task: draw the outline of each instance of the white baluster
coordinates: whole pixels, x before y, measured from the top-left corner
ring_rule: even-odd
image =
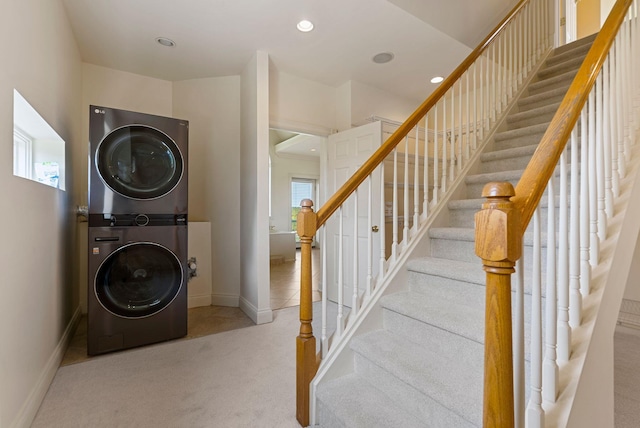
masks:
[[[473,68],[474,72],[473,73],[473,107],[473,146],[474,153],[477,148],[478,142],[478,110],[477,105],[478,101],[477,84],[476,79],[478,60],[474,63]]]
[[[590,291],[591,274],[590,255],[590,220],[588,176],[589,157],[587,123],[587,106],[585,106],[581,113],[581,144],[580,148],[581,156],[580,169],[581,167],[580,183],[580,245],[581,249],[580,254],[580,290],[583,298],[589,295]]]
[[[337,315],[336,338],[341,337],[343,332],[343,295],[344,291],[343,270],[344,259],[343,256],[343,240],[344,236],[343,229],[343,208],[342,204],[338,210],[339,227],[338,244],[339,245],[338,252],[338,290]]]
[[[379,267],[378,284],[380,283],[380,279],[384,277],[386,256],[386,211],[385,188],[385,162],[383,161],[380,165],[380,187],[379,191],[380,195],[380,215],[379,238],[380,245],[379,262]],[[321,247],[326,248],[327,244]]]
[[[409,194],[409,189],[410,185],[409,180],[409,140],[408,135],[405,138],[405,153],[404,166],[403,189],[403,248],[406,248],[410,240],[409,233],[409,214],[410,209]]]
[[[579,232],[580,212],[580,187],[579,183],[580,169],[578,158],[579,148],[577,130],[575,126],[571,133],[571,156],[570,169],[571,173],[570,220],[570,271],[569,322],[571,327],[575,328],[579,326],[581,322],[582,304],[582,297],[580,293],[580,236]]]
[[[595,88],[596,132],[596,170],[597,174],[596,179],[597,207],[597,226],[598,236],[601,243],[606,239],[607,223],[607,216],[605,210],[605,184],[604,161],[603,123],[603,107],[602,99],[603,95],[602,82],[602,73],[600,73],[596,81]]]
[[[425,221],[429,214],[429,158],[430,160],[429,151],[429,131],[428,133],[429,114],[427,113],[425,120],[424,151],[424,168],[423,172],[424,176],[423,182],[424,192],[424,199],[423,214]]]
[[[556,260],[555,205],[555,195],[554,176],[552,175],[547,187],[548,204],[547,225],[547,248],[546,275],[546,302],[545,317],[546,321],[545,348],[545,355],[543,367],[543,389],[542,393],[545,401],[552,402],[556,401],[558,390],[558,370],[556,349],[557,337],[557,307]]]
[[[414,148],[415,152],[414,159],[414,176],[413,180],[414,186],[414,207],[413,226],[414,230],[418,231],[419,223],[419,215],[420,199],[419,192],[420,188],[419,173],[420,162],[419,149],[419,124],[417,124],[415,128],[415,143]]]
[[[368,193],[367,198],[368,202],[367,207],[368,208],[367,217],[368,221],[367,226],[367,271],[365,295],[367,299],[370,297],[372,291],[373,271],[373,200],[372,175],[367,176]],[[383,201],[380,205],[384,206]]]
[[[544,412],[542,408],[542,392],[543,388],[542,367],[542,336],[541,275],[540,209],[539,207],[534,211],[533,218],[533,251],[532,274],[531,317],[531,342],[530,357],[531,365],[530,384],[531,392],[526,414],[527,424],[529,428],[544,426]],[[543,387],[547,388],[546,382]]]
[[[623,99],[624,97],[622,81],[623,57],[620,38],[618,37],[615,41],[615,50],[616,64],[615,71],[616,77],[615,82],[617,95],[615,99],[616,103],[617,139],[615,142],[618,148],[618,171],[620,175],[620,179],[626,177],[626,162],[624,150],[624,118]]]
[[[438,102],[434,107],[434,155],[433,153],[434,164],[433,181],[434,179],[433,189],[433,193],[432,198],[434,206],[438,204],[438,194],[440,193],[439,182],[439,145],[438,122]]]
[[[397,258],[398,244],[398,181],[397,150],[397,146],[393,152],[393,173],[392,204],[392,237],[391,258],[394,262]]]
[[[568,204],[569,200],[568,193],[568,184],[566,154],[566,149],[561,153],[560,164],[560,198],[558,232],[558,286],[557,291],[558,305],[557,346],[557,357],[559,361],[564,362],[569,360],[570,352],[571,330],[569,326],[569,265]],[[550,212],[547,214],[555,216],[555,212]]]
[[[450,182],[453,182],[455,178],[455,165],[458,161],[457,156],[455,149],[455,98],[455,85],[451,90],[451,118],[450,124],[451,128],[449,136],[450,136],[450,148],[451,152],[450,169],[449,167],[450,173],[449,178]]]
[[[352,296],[352,303],[351,312],[349,318],[349,324],[352,324],[355,320],[358,313],[358,296],[359,274],[359,259],[358,255],[359,227],[359,200],[358,196],[360,188],[358,188],[352,193],[353,201],[353,216],[352,257],[353,257],[351,265],[352,273],[352,285],[353,289]]]
[[[323,357],[326,356],[329,350],[329,343],[327,335],[327,303],[328,297],[327,284],[328,280],[327,275],[327,249],[328,245],[321,245],[322,263],[322,268],[321,287],[322,291],[321,308],[322,319],[321,330],[321,339],[322,353]],[[327,243],[326,232],[326,225],[323,225],[321,233],[322,241],[323,243]]]
[[[615,40],[613,46],[612,46],[608,57],[610,61],[609,86],[610,101],[609,105],[610,117],[609,115],[610,131],[610,136],[612,176],[612,191],[615,198],[619,197],[619,186],[620,178],[618,156],[618,133],[617,120],[616,83],[615,84],[616,77],[615,68],[618,66],[614,52]]]
[[[442,168],[441,189],[443,196],[446,192],[447,172],[448,168],[447,149],[447,120],[446,116],[447,112],[446,103],[446,95],[442,97],[443,105],[443,142],[442,146],[443,150],[442,159]]]
[[[588,123],[589,165],[589,191],[590,245],[590,260],[591,266],[596,266],[599,262],[598,218],[597,205],[597,192],[596,145],[595,118],[595,91],[592,90],[589,95],[588,108],[589,121]]]
[[[469,77],[471,68],[466,72],[466,122],[467,126],[466,127],[466,133],[465,156],[465,162],[469,160],[471,152],[470,153],[471,143],[471,124],[470,101],[470,81]]]
[[[605,177],[605,212],[609,218],[613,217],[613,193],[612,186],[611,143],[610,114],[609,110],[610,100],[609,88],[610,84],[609,77],[609,57],[607,57],[602,72],[603,100],[602,104],[603,116],[603,150]]]

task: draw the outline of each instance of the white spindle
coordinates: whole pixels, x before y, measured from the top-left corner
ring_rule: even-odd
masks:
[[[471,125],[470,102],[470,80],[469,76],[471,72],[471,67],[466,74],[466,108],[466,132],[465,155],[465,162],[469,160],[471,153],[470,151],[471,147]],[[475,147],[472,148],[475,150]]]
[[[378,285],[385,272],[386,250],[386,212],[385,189],[385,162],[383,161],[380,165],[380,187],[379,191],[380,197],[380,205],[379,236],[378,240],[380,244],[379,263]],[[326,248],[327,244],[321,247]]]
[[[545,342],[545,355],[543,367],[543,383],[544,387],[542,392],[544,400],[550,402],[555,402],[558,391],[558,370],[556,349],[557,337],[557,310],[556,257],[555,208],[555,194],[554,177],[553,174],[547,185],[548,204],[547,223],[547,231],[546,286],[546,300],[545,319],[546,323]]]
[[[443,103],[443,131],[442,129],[443,137],[443,142],[442,146],[443,150],[442,157],[442,169],[441,188],[442,194],[446,194],[447,184],[447,169],[448,171],[447,147],[448,143],[447,138],[447,121],[446,94],[442,97]]]
[[[338,235],[338,291],[337,316],[336,337],[341,337],[343,332],[343,295],[344,291],[343,270],[343,244],[344,240],[343,225],[343,206],[341,205],[338,211],[339,226]]]
[[[534,211],[533,218],[533,246],[531,308],[531,335],[530,358],[531,363],[530,386],[531,392],[526,414],[527,424],[528,427],[544,427],[544,411],[542,408],[542,388],[543,384],[542,361],[542,324],[541,289],[542,285],[541,280],[541,244],[540,209],[539,207]]]
[[[434,107],[434,141],[433,148],[434,152],[433,157],[434,161],[433,182],[433,192],[432,199],[435,206],[438,202],[438,196],[440,192],[439,183],[439,147],[438,118],[438,108],[439,102]]]
[[[397,154],[397,146],[393,152],[393,177],[392,200],[392,238],[391,257],[394,262],[397,258],[398,244],[398,177]]]
[[[609,111],[610,100],[609,89],[609,58],[608,56],[602,69],[603,97],[602,107],[603,113],[603,152],[605,176],[605,212],[609,218],[613,217],[613,193],[611,155],[610,112]]]
[[[477,68],[479,60],[477,60],[473,66],[473,150],[475,151],[477,147],[478,141],[478,110],[477,105],[478,101],[477,84],[476,78],[477,72]]]
[[[616,76],[615,69],[618,65],[614,51],[615,40],[608,57],[610,62],[609,85],[609,109],[610,113],[609,117],[610,137],[610,146],[612,173],[612,191],[615,198],[619,197],[619,184],[620,180],[618,156],[618,134],[617,119],[616,84],[615,85]]]
[[[615,70],[616,77],[615,80],[617,97],[615,97],[616,107],[617,133],[617,139],[615,142],[618,148],[618,171],[620,175],[620,179],[626,177],[626,162],[624,150],[624,118],[623,99],[624,97],[622,81],[622,72],[623,66],[621,42],[620,38],[617,37],[614,44],[615,48],[616,65]]]
[[[327,249],[328,245],[321,245],[321,251],[322,257],[321,264],[322,268],[321,287],[322,291],[321,308],[322,319],[321,330],[321,345],[323,357],[326,356],[329,350],[329,342],[327,334],[327,307],[328,295],[327,284],[328,280],[327,273]],[[323,244],[327,242],[326,225],[322,226],[321,235]]]
[[[589,207],[590,229],[590,260],[591,266],[596,266],[599,261],[598,215],[597,208],[597,179],[596,158],[597,154],[596,147],[595,116],[595,91],[589,92],[588,109],[588,113],[589,117],[588,121],[589,167]]]
[[[588,185],[589,179],[588,164],[589,162],[587,114],[587,106],[585,106],[581,112],[581,143],[580,148],[581,156],[580,169],[581,167],[580,182],[580,284],[580,290],[583,298],[589,295],[590,291],[591,272],[590,257],[590,226],[589,215],[590,211],[589,206],[589,189]]]
[[[582,304],[582,297],[580,293],[580,236],[579,232],[580,212],[580,196],[579,177],[580,175],[578,157],[579,147],[578,143],[577,126],[571,131],[571,159],[570,163],[571,167],[570,206],[570,269],[569,322],[571,327],[575,328],[579,326],[581,322]]]
[[[353,289],[352,294],[352,305],[349,320],[350,324],[354,322],[358,312],[358,302],[359,268],[359,254],[358,249],[359,239],[359,197],[358,197],[360,188],[357,188],[353,194],[353,216],[352,255],[353,259],[351,264],[352,268],[352,285]]]
[[[557,293],[558,303],[557,308],[558,314],[557,337],[557,357],[559,361],[564,362],[569,361],[570,351],[570,343],[571,331],[569,325],[569,237],[568,230],[569,226],[568,209],[568,177],[566,155],[566,148],[561,155],[560,162],[560,189],[558,235],[558,260],[557,264],[558,270],[558,282]],[[556,215],[549,211],[549,215]]]
[[[451,153],[450,166],[449,170],[450,172],[449,178],[450,182],[453,182],[455,178],[455,165],[458,161],[457,156],[455,149],[455,142],[456,138],[455,131],[455,86],[451,90],[451,111],[449,140]]]
[[[372,174],[367,177],[367,191],[368,193],[367,198],[368,202],[367,207],[367,272],[365,293],[366,299],[370,297],[372,291],[373,269],[373,203]],[[356,234],[356,240],[359,238]]]
[[[602,99],[603,95],[602,82],[602,73],[600,73],[596,81],[595,88],[596,131],[596,180],[597,208],[598,236],[601,243],[606,239],[607,219],[605,208],[605,185],[604,162],[603,124],[603,112]]]
[[[419,223],[420,198],[419,193],[420,189],[419,172],[420,163],[419,148],[419,124],[417,124],[415,128],[414,163],[414,175],[413,179],[414,187],[414,206],[413,227],[417,230]]]
[[[405,138],[405,147],[403,185],[403,242],[408,244],[409,238],[409,218],[410,212],[409,191],[410,187],[409,178],[409,139],[408,134]],[[406,245],[402,246],[406,248]]]
[[[429,214],[429,161],[430,157],[429,152],[429,134],[428,129],[429,117],[429,113],[427,113],[425,120],[424,151],[423,149],[424,157],[423,155],[424,161],[423,173],[424,177],[423,183],[424,193],[424,197],[423,214],[425,221]]]

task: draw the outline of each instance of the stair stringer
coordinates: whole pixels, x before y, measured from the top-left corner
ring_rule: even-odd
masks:
[[[502,110],[500,119],[496,122],[455,180],[449,184],[449,191],[439,197],[437,205],[430,212],[429,219],[416,231],[415,225],[410,231],[411,241],[388,271],[384,281],[376,287],[368,301],[360,308],[357,318],[351,327],[338,341],[333,343],[330,352],[323,358],[310,386],[310,426],[316,426],[317,401],[316,394],[317,388],[320,384],[354,372],[354,352],[348,345],[354,337],[383,327],[383,312],[380,300],[385,294],[408,290],[408,271],[405,264],[417,255],[428,255],[432,252],[428,231],[433,227],[440,227],[448,225],[449,201],[466,199],[466,188],[465,177],[470,174],[479,172],[482,154],[492,150],[496,133],[507,129],[507,117],[512,113],[518,111],[518,101],[527,90],[529,84],[536,80],[538,71],[544,67],[546,61],[553,52],[551,48],[541,56],[537,65],[530,70],[528,77],[524,79],[519,89],[513,96],[509,104]]]

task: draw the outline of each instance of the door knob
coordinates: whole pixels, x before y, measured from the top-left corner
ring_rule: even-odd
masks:
[[[379,230],[378,226],[376,225],[375,224],[372,228],[372,232],[377,233]]]

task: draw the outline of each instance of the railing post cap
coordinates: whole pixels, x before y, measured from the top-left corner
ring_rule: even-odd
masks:
[[[485,185],[482,192],[482,197],[489,198],[510,198],[515,196],[515,190],[512,184],[508,182],[490,182]]]
[[[313,207],[313,201],[310,199],[303,199],[301,202],[301,207]]]

